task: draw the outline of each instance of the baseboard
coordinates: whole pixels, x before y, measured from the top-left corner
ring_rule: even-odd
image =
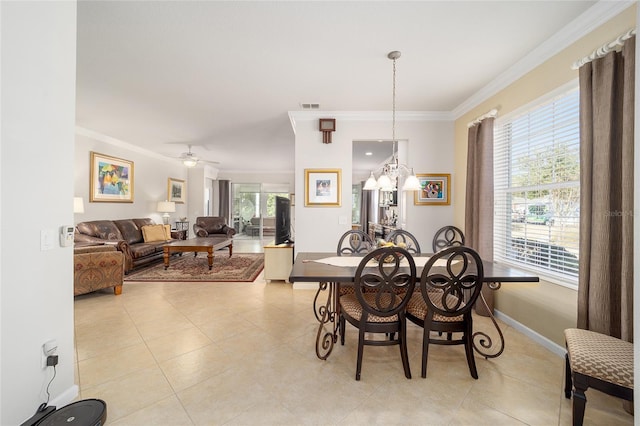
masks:
[[[50,400],[48,405],[56,406],[58,409],[67,405],[73,402],[78,397],[79,393],[79,387],[75,384],[70,387],[60,394],[51,400]]]
[[[494,310],[495,317],[499,319],[511,327],[525,335],[552,352],[561,357],[565,356],[566,352],[565,348],[561,346],[542,335],[527,327],[505,314],[497,310]]]

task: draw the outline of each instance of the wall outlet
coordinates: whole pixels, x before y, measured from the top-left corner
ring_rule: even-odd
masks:
[[[41,365],[43,369],[48,366],[47,359],[48,356],[57,355],[57,349],[58,345],[56,340],[54,339],[45,342],[42,346],[41,357]]]

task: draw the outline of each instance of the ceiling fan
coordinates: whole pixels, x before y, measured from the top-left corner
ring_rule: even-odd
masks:
[[[185,166],[190,168],[196,166],[200,162],[212,164],[219,164],[219,162],[205,160],[201,159],[191,151],[191,145],[187,145],[188,147],[188,152],[184,152],[178,158],[182,161]]]

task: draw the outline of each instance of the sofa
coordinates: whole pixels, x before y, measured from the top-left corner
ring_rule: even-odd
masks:
[[[208,216],[206,217],[197,217],[193,227],[195,237],[215,237],[227,239],[231,239],[236,232],[234,228],[228,226],[225,217]]]
[[[255,236],[259,235],[260,223],[260,217],[255,217],[250,219],[249,223],[245,227],[243,232],[247,235]],[[275,217],[263,217],[263,235],[275,235]]]
[[[103,289],[112,287],[115,295],[121,295],[124,276],[124,256],[122,252],[118,251],[114,245],[93,245],[90,243],[79,243],[74,249],[74,296],[80,295]]]
[[[102,220],[82,222],[77,224],[74,239],[76,243],[87,243],[111,245],[124,254],[124,271],[125,275],[136,268],[154,263],[163,258],[163,246],[169,242],[176,241],[177,235],[171,233],[170,225],[156,225],[150,218],[142,218],[138,219]],[[164,229],[163,233],[158,234],[159,228]]]

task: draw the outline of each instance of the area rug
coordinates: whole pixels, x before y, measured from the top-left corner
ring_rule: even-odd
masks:
[[[169,281],[173,282],[190,281],[241,282],[253,282],[264,268],[264,253],[234,253],[230,259],[227,252],[221,253],[214,253],[213,268],[209,271],[206,253],[199,253],[196,258],[190,253],[186,253],[182,256],[172,256],[169,268],[165,271],[163,262],[131,273],[125,276],[125,281]]]

